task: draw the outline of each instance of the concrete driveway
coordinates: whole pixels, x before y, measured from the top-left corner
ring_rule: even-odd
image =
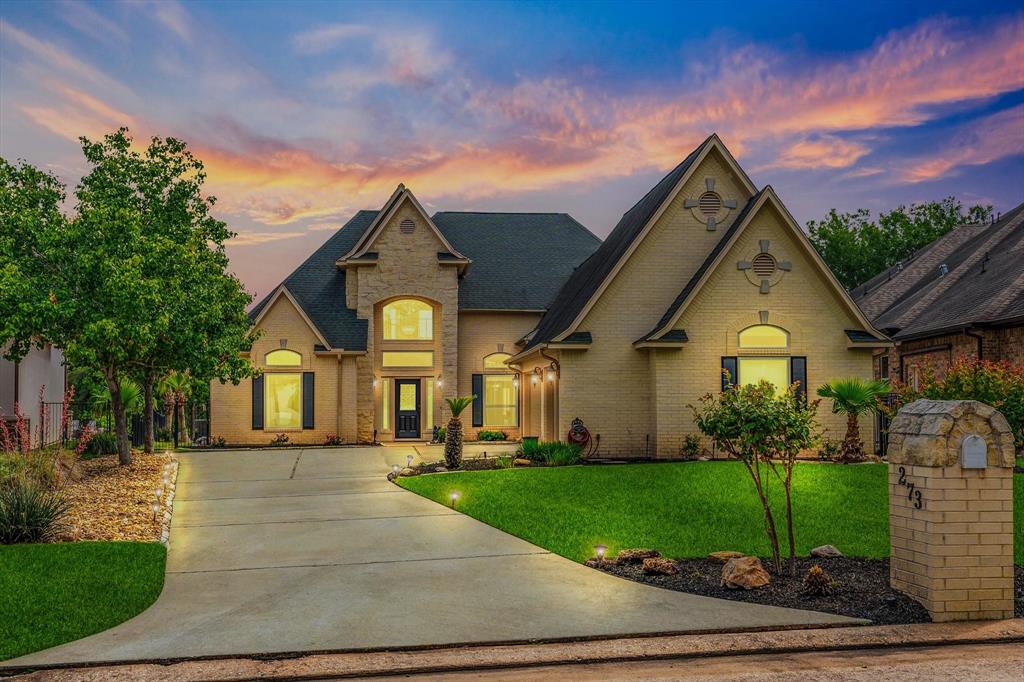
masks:
[[[591,570],[393,485],[384,478],[391,464],[403,464],[413,448],[352,448],[191,453],[182,455],[175,501],[165,588],[155,604],[136,618],[103,633],[7,662],[11,666],[382,648],[657,633],[854,624],[860,621],[826,614],[724,601],[648,587]]]

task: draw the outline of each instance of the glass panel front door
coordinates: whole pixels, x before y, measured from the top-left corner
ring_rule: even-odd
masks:
[[[396,402],[396,438],[420,438],[420,379],[406,380],[395,380]]]

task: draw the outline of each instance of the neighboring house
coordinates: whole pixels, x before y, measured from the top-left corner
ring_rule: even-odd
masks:
[[[2,358],[4,352],[0,352],[0,408],[3,420],[12,428],[15,421],[15,403],[17,403],[21,412],[27,419],[32,446],[38,446],[41,440],[51,442],[57,438],[60,424],[60,413],[66,386],[66,371],[63,354],[59,348],[47,344],[41,349],[32,347],[23,359],[16,363]],[[43,399],[46,404],[47,418],[41,425],[40,416],[40,390],[45,386]]]
[[[214,383],[211,389],[211,434],[232,443],[266,443],[281,432],[292,442],[313,443],[335,433],[345,442],[425,438],[448,417],[442,398],[476,393],[478,398],[465,418],[470,438],[482,428],[563,441],[575,417],[600,439],[602,455],[676,456],[685,434],[697,432],[689,405],[723,385],[723,368],[744,384],[766,378],[780,386],[798,380],[812,391],[832,377],[871,377],[871,349],[887,345],[831,274],[771,187],[757,189],[716,135],[709,137],[628,211],[603,244],[567,214],[443,213],[430,216],[402,184],[379,211],[360,211],[252,311],[253,324],[264,333],[250,353],[262,376],[237,386]],[[841,435],[846,423],[823,405],[820,414],[825,427]]]
[[[880,274],[852,291],[851,295],[875,326],[890,335],[896,345],[888,349],[876,351],[874,371],[877,377],[892,378],[915,385],[927,365],[940,377],[958,357],[1024,363],[1024,203],[990,224],[964,225],[951,231],[920,250],[910,259]]]

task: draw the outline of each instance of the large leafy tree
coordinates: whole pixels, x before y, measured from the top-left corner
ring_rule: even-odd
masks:
[[[179,140],[154,138],[144,152],[135,151],[125,128],[96,142],[82,138],[83,152],[91,168],[76,190],[77,212],[70,220],[59,214],[63,191],[57,180],[26,165],[2,165],[4,192],[13,196],[11,230],[4,230],[0,309],[7,319],[0,328],[0,342],[12,341],[9,357],[23,356],[31,343],[43,339],[62,346],[71,365],[98,370],[106,385],[115,422],[120,463],[131,462],[126,412],[121,400],[121,383],[128,378],[137,379],[144,389],[148,444],[152,448],[152,416],[154,383],[170,370],[189,371],[194,378],[238,381],[252,371],[251,364],[238,353],[252,343],[245,308],[252,299],[228,271],[224,243],[232,235],[223,223],[208,214],[214,199],[202,196],[203,167]]]
[[[833,208],[822,221],[808,221],[810,240],[842,284],[849,289],[856,287],[882,271],[908,258],[916,251],[960,225],[988,221],[992,214],[992,206],[973,205],[965,212],[962,204],[952,196],[944,200],[898,207],[892,211],[880,213],[877,221],[872,220],[870,212],[865,208],[849,213],[840,213]]]

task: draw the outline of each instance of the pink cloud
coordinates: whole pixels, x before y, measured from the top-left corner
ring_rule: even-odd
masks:
[[[985,164],[1014,154],[1024,154],[1024,103],[967,124],[955,133],[946,144],[942,145],[936,155],[915,160],[902,174],[902,180],[913,183],[932,180],[948,175],[961,166]]]

